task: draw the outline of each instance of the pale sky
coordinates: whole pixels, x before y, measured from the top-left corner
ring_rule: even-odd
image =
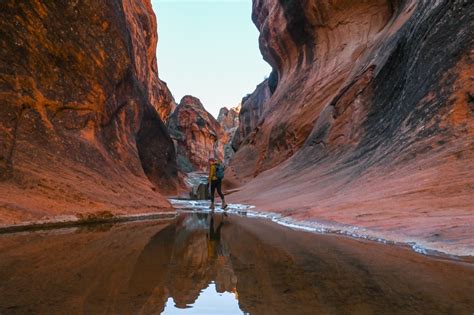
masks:
[[[225,106],[230,107],[237,105],[245,95],[252,92],[255,88],[271,71],[270,66],[263,60],[258,47],[258,32],[251,19],[251,0],[152,0],[153,7],[158,20],[158,68],[160,79],[166,81],[178,104],[184,95],[189,94],[199,98],[210,113],[216,117],[220,108]]]

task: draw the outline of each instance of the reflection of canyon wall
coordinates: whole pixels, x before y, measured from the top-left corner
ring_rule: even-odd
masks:
[[[303,232],[297,232],[266,221],[231,217],[226,223],[223,233],[223,242],[230,248],[232,266],[237,279],[237,289],[241,311],[253,314],[408,314],[429,312],[448,313],[468,313],[474,302],[465,291],[473,285],[474,279],[471,266],[451,264],[437,260],[432,260],[413,252],[385,244],[365,243],[347,238]]]
[[[131,1],[29,1],[21,4],[8,0],[0,3],[0,44],[1,50],[0,79],[0,177],[0,221],[8,223],[21,220],[29,220],[61,213],[72,213],[102,209],[123,212],[141,211],[169,207],[168,203],[158,192],[174,192],[176,172],[175,154],[172,142],[158,113],[165,118],[173,107],[173,100],[165,84],[158,79],[155,51],[157,41],[156,20],[149,0]]]
[[[253,19],[260,31],[260,46],[263,56],[274,69],[269,86],[271,96],[262,96],[262,86],[249,99],[263,100],[254,104],[260,114],[245,118],[245,101],[242,108],[240,131],[244,138],[236,142],[238,149],[231,165],[243,182],[250,177],[260,175],[234,196],[241,201],[250,202],[274,211],[285,211],[301,218],[314,217],[401,232],[408,238],[419,237],[435,242],[449,240],[472,249],[474,245],[464,241],[469,232],[465,224],[473,223],[474,165],[473,51],[474,3],[459,1],[394,1],[380,0],[358,1],[341,0],[335,1],[316,0],[298,1],[253,0]],[[450,221],[443,219],[448,214]]]
[[[170,117],[168,123],[168,129],[176,147],[178,166],[180,170],[186,172],[207,170],[208,160],[211,156],[218,158],[223,159],[223,143],[219,141],[223,136],[224,133],[222,128],[215,118],[211,114],[207,112],[199,99],[192,96],[185,96]]]
[[[223,130],[223,135],[219,141],[223,144],[224,156],[224,162],[227,166],[235,152],[232,146],[232,142],[238,128],[239,124],[239,117],[240,105],[229,109],[225,107],[220,110],[217,120],[221,126]]]
[[[164,306],[167,296],[163,285],[170,259],[175,230],[173,225],[166,223],[149,222],[112,226],[98,226],[74,230],[42,232],[41,235],[24,233],[1,239],[2,258],[0,262],[0,313],[5,314],[17,313],[66,314],[86,313],[91,314],[107,313],[112,314],[136,314],[140,310],[149,310],[151,304],[154,309]],[[160,242],[153,241],[156,234],[160,234]],[[14,257],[22,256],[20,260]]]
[[[471,292],[474,281],[472,267],[468,264],[428,258],[406,249],[382,244],[366,243],[346,238],[295,231],[277,225],[272,222],[234,216],[213,215],[215,233],[221,227],[220,234],[214,236],[215,244],[210,246],[210,214],[183,214],[172,222],[144,222],[110,226],[98,226],[75,230],[41,232],[41,235],[24,233],[0,237],[0,310],[1,314],[20,313],[68,313],[153,314],[162,312],[169,297],[178,307],[183,308],[194,304],[202,291],[213,281],[218,292],[236,292],[241,309],[252,314],[397,314],[441,313],[469,314],[474,304]]]
[[[223,256],[221,251],[213,256],[209,249],[209,217],[204,214],[192,214],[184,222],[182,217],[174,222],[144,222],[113,226],[103,226],[61,234],[47,233],[42,238],[35,235],[20,235],[1,241],[2,258],[0,265],[0,313],[10,313],[13,309],[19,313],[31,312],[40,313],[76,313],[78,309],[89,314],[105,313],[120,314],[153,314],[162,312],[169,297],[173,298],[174,302],[178,308],[184,308],[195,303],[203,289],[207,288],[211,282],[215,282],[217,290],[232,292],[235,288],[232,278],[223,276],[228,270],[229,258]],[[32,267],[31,263],[44,260],[49,262]],[[69,246],[74,243],[87,243],[87,246]],[[222,221],[222,217],[215,216],[217,226]],[[19,264],[17,259],[18,255],[24,257]]]

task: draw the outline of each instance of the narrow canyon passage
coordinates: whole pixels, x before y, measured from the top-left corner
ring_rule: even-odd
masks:
[[[344,237],[299,232],[265,220],[230,214],[201,212],[182,212],[176,219],[112,225],[100,225],[78,228],[0,235],[0,314],[44,313],[93,314],[101,313],[120,314],[172,314],[179,311],[189,314],[390,314],[471,314],[474,307],[474,267],[470,264],[424,257],[405,248],[349,239]]]
[[[0,314],[325,314],[474,314],[474,1],[464,0],[215,0],[62,0],[0,0]]]

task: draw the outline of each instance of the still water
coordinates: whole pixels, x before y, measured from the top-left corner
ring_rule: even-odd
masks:
[[[234,215],[187,212],[169,221],[151,221],[0,235],[0,314],[261,314],[474,314],[474,265],[470,263],[450,261],[426,257],[404,248],[362,241],[334,235],[321,235],[289,229],[266,220]]]

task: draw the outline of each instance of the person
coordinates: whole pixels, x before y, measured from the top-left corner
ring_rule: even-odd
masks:
[[[225,210],[227,206],[224,195],[221,190],[223,175],[224,177],[224,167],[220,161],[213,158],[209,159],[210,164],[208,181],[210,185],[210,192],[211,204],[210,209],[213,210],[215,209],[215,202],[214,204],[215,197],[214,197],[216,188],[222,202],[221,208]]]

